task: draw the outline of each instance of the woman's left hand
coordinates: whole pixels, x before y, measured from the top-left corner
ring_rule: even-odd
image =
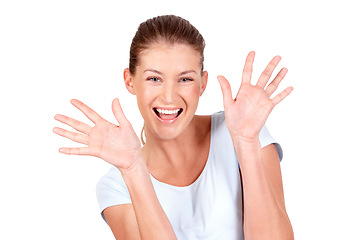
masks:
[[[256,85],[251,84],[252,68],[255,55],[253,51],[248,54],[244,67],[241,85],[237,95],[235,99],[232,98],[231,86],[225,77],[221,76],[217,76],[219,81],[223,95],[224,108],[227,127],[233,139],[241,139],[247,141],[251,141],[258,138],[260,132],[273,108],[292,92],[293,88],[289,87],[272,98],[270,97],[276,90],[288,71],[286,68],[282,68],[275,78],[267,85],[272,74],[281,59],[281,56],[275,56],[268,65],[259,78]]]

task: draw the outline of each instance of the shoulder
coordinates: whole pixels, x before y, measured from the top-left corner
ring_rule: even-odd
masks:
[[[118,205],[127,203],[131,203],[130,196],[129,192],[119,170],[115,167],[112,167],[99,181],[96,187],[96,193],[101,212],[106,208],[110,206]]]
[[[227,148],[232,145],[232,139],[227,127],[226,124],[224,111],[218,111],[220,112],[213,113],[211,116],[211,123],[212,139],[213,143],[217,146]]]
[[[112,167],[99,181],[97,185],[97,196],[100,208],[100,212],[103,219],[110,227],[115,237],[119,239],[139,239],[139,232],[137,223],[133,207],[128,190],[120,172],[116,167]]]
[[[195,116],[197,120],[197,124],[199,128],[204,128],[209,127],[209,130],[214,131],[219,129],[228,131],[226,127],[224,111],[220,111],[209,115],[197,115]]]
[[[280,144],[273,138],[268,129],[265,125],[264,125],[259,135],[259,138],[261,145],[262,148],[267,149],[272,148],[272,150],[277,151],[278,157],[280,161],[282,160],[283,156],[283,151]],[[271,146],[268,148],[266,147]],[[272,144],[274,145],[271,145]]]
[[[214,112],[211,116],[212,128],[213,131],[219,130],[228,132],[227,125],[226,127],[225,115],[224,111],[220,111],[215,113]]]
[[[229,146],[231,146],[232,142],[231,137],[228,130],[226,126],[225,117],[224,111],[220,111],[214,113],[210,115],[196,115],[195,117],[197,121],[197,125],[198,131],[199,132],[201,136],[207,136],[205,135],[210,134],[211,141],[211,145],[210,147],[212,148],[216,146],[216,148],[226,148]]]
[[[211,120],[211,115],[195,115],[195,118],[197,122],[197,127],[204,127],[210,124]]]
[[[97,189],[97,195],[101,195],[110,191],[122,192],[126,192],[127,188],[119,170],[115,167],[111,167],[111,168],[103,177],[102,176],[98,182],[96,189]]]
[[[217,145],[219,145],[225,147],[224,144],[229,145],[227,144],[232,145],[232,141],[231,136],[227,128],[225,119],[225,115],[224,111],[218,111],[220,112],[213,113],[211,116],[211,126],[212,136]],[[264,125],[260,132],[259,136],[260,144],[261,142],[261,147],[264,148],[269,145],[273,144],[275,145],[280,161],[283,157],[283,152],[281,147],[273,137],[270,133],[266,125]]]
[[[196,125],[196,127],[197,131],[199,137],[203,139],[210,135],[211,131],[211,115],[195,115]]]
[[[97,188],[101,188],[105,186],[106,185],[120,185],[123,183],[125,184],[120,172],[116,167],[111,167],[107,173],[102,177],[100,179],[97,185]]]

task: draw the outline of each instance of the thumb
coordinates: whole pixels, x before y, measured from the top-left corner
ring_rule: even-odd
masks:
[[[122,109],[118,98],[115,98],[112,103],[112,110],[114,115],[118,122],[120,126],[124,124],[128,123],[128,121],[124,114]]]
[[[231,87],[227,79],[223,76],[218,76],[217,78],[218,80],[222,91],[223,97],[224,107],[226,104],[230,104],[234,102],[233,97],[232,99],[232,94]]]

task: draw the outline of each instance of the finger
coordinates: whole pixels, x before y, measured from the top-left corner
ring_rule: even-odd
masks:
[[[69,131],[61,128],[55,127],[53,130],[53,132],[61,136],[69,139],[75,142],[85,144],[87,145],[88,143],[88,137],[85,135]]]
[[[248,55],[246,59],[243,71],[242,78],[242,83],[250,83],[251,81],[252,74],[253,68],[253,64],[255,56],[255,52],[253,51],[251,51]]]
[[[284,78],[288,71],[288,69],[283,67],[274,79],[268,86],[265,90],[269,97],[275,92],[278,87],[280,83]]]
[[[280,56],[275,56],[270,62],[265,69],[259,78],[257,84],[257,86],[264,88],[269,80],[274,70],[278,64],[280,62],[281,58]]]
[[[288,96],[293,90],[293,87],[289,87],[287,88],[283,91],[277,95],[272,99],[272,103],[273,102],[275,106]]]
[[[60,147],[59,152],[62,153],[69,155],[91,155],[90,152],[89,148],[87,147],[84,147],[80,148],[61,148]]]
[[[222,91],[223,97],[224,105],[227,103],[232,103],[233,101],[232,93],[230,84],[229,83],[227,79],[223,76],[219,76],[217,77]]]
[[[112,103],[112,110],[114,115],[118,122],[120,126],[128,123],[128,121],[124,114],[122,109],[118,98],[115,98]]]
[[[59,121],[70,126],[76,130],[83,133],[88,135],[91,131],[92,128],[86,124],[69,117],[63,115],[57,114],[54,118]]]
[[[102,119],[96,112],[86,105],[80,101],[75,99],[72,99],[71,102],[74,106],[84,113],[84,115],[90,119],[93,123],[95,123],[100,120]]]

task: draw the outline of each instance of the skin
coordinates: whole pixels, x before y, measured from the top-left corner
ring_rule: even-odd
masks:
[[[207,84],[208,74],[206,71],[201,74],[199,53],[188,46],[183,44],[171,45],[167,44],[155,44],[140,55],[140,63],[136,69],[135,75],[130,74],[129,69],[125,69],[124,74],[125,83],[129,92],[136,95],[139,109],[145,121],[145,125],[146,143],[142,150],[145,159],[151,174],[156,178],[172,185],[185,186],[193,182],[197,176],[202,170],[208,155],[206,150],[209,149],[210,141],[210,116],[205,117],[195,116],[195,112],[198,105],[199,98],[203,93]],[[182,108],[183,110],[177,121],[172,124],[166,123],[161,123],[152,109],[155,107],[162,108]],[[202,152],[202,161],[197,161],[197,156],[189,149],[196,149]],[[195,167],[197,170],[193,174]]]
[[[235,99],[233,99],[230,84],[223,76],[219,76],[218,78],[223,94],[226,123],[228,129],[231,135],[241,169],[242,182],[243,186],[244,210],[244,227],[245,239],[294,239],[292,227],[286,211],[284,201],[282,180],[277,152],[273,144],[261,149],[259,138],[259,133],[261,129],[274,107],[284,99],[292,92],[293,88],[289,87],[284,90],[271,99],[271,95],[275,92],[278,86],[285,76],[287,72],[287,68],[282,68],[274,79],[267,85],[274,69],[281,60],[280,56],[274,57],[270,62],[259,78],[256,85],[251,84],[251,79],[255,52],[250,52],[246,60],[243,73],[241,86]]]
[[[94,111],[78,100],[71,100],[72,104],[84,113],[96,126],[91,127],[81,122],[62,115],[56,115],[55,119],[72,127],[81,133],[72,132],[59,128],[54,128],[54,132],[62,136],[88,146],[83,148],[61,148],[60,152],[65,154],[90,155],[98,157],[115,166],[120,170],[129,190],[133,204],[128,204],[110,207],[103,211],[110,227],[117,239],[177,239],[167,217],[158,201],[150,177],[150,173],[160,181],[177,186],[186,186],[194,182],[203,170],[208,155],[210,142],[210,116],[194,116],[199,98],[205,90],[208,76],[207,72],[201,73],[198,53],[187,45],[158,43],[151,46],[141,54],[135,75],[130,74],[127,68],[124,72],[124,81],[129,92],[136,95],[139,109],[145,121],[146,143],[142,149],[139,140],[125,116],[117,98],[113,102],[113,112],[120,125],[115,125],[103,119]],[[239,160],[243,186],[244,212],[244,229],[245,239],[293,239],[293,231],[285,209],[282,181],[278,156],[273,144],[262,149],[258,137],[260,131],[274,107],[292,92],[291,86],[272,98],[270,98],[288,71],[284,67],[268,85],[271,75],[281,58],[278,56],[274,57],[262,74],[255,85],[251,84],[252,67],[255,53],[250,51],[245,63],[241,86],[235,99],[233,99],[230,84],[223,76],[217,77],[223,93],[223,101],[227,128],[231,134],[232,140]],[[175,122],[161,121],[154,112],[153,108],[172,109],[184,109]]]

